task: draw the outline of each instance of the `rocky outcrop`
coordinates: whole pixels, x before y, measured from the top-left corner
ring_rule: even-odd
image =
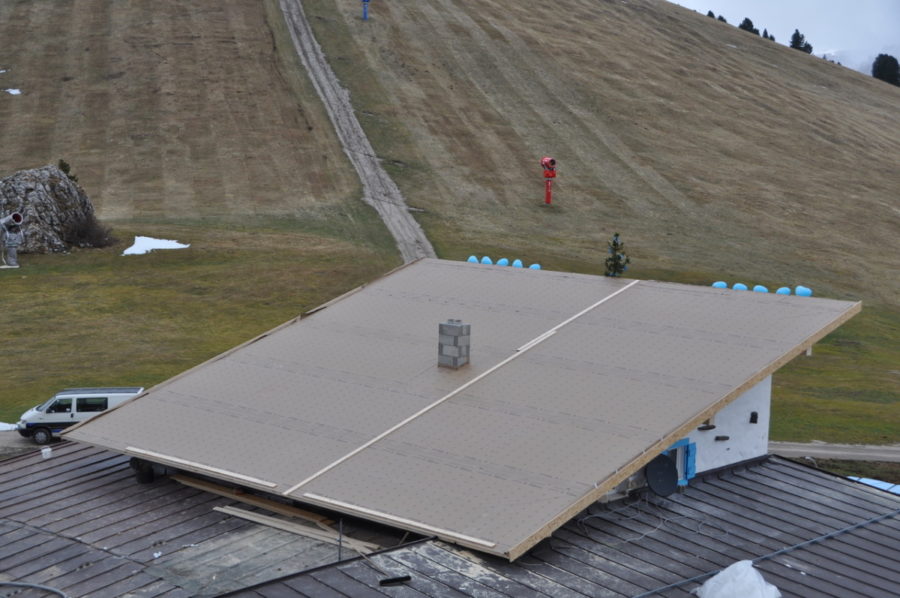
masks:
[[[24,242],[19,248],[20,253],[39,253],[66,252],[73,246],[85,247],[103,245],[102,239],[109,236],[96,222],[93,207],[84,190],[56,166],[49,165],[41,168],[21,171],[0,180],[0,218],[17,211],[25,218],[22,227]]]

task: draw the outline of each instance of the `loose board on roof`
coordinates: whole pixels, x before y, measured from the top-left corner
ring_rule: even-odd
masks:
[[[243,484],[303,501],[427,534],[514,559],[647,462],[691,428],[742,393],[860,310],[858,303],[732,291],[701,287],[424,259],[400,269],[302,319],[291,322],[156,387],[122,407],[71,430],[66,437]],[[472,325],[471,363],[456,371],[437,367],[437,326],[452,317]]]

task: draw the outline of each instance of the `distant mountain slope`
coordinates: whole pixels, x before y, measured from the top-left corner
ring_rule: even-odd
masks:
[[[331,62],[346,85],[380,156],[392,169],[410,204],[426,209],[421,221],[445,257],[463,256],[485,247],[513,253],[530,252],[530,260],[602,260],[608,236],[619,230],[636,258],[634,265],[720,272],[723,279],[775,285],[803,283],[826,295],[858,297],[896,305],[900,266],[900,89],[665,2],[649,0],[565,0],[549,3],[459,0],[371,3],[369,21],[361,21],[359,3],[307,0],[303,3]],[[552,154],[560,163],[554,209],[542,207],[543,187],[538,159]]]

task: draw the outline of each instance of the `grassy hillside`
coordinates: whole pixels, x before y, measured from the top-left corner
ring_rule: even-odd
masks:
[[[419,218],[442,257],[463,258],[470,254],[518,257],[556,269],[601,272],[608,238],[620,231],[633,260],[631,276],[710,284],[715,279],[776,287],[804,284],[821,296],[864,300],[864,312],[807,358],[798,360],[776,378],[775,438],[900,442],[900,250],[900,168],[900,89],[662,1],[563,0],[552,3],[516,3],[501,0],[377,3],[363,23],[357,3],[305,0],[305,6],[329,59],[349,88],[365,128],[412,205],[425,210]],[[552,155],[560,162],[552,208],[544,207],[540,156]]]
[[[237,0],[186,2],[167,0],[140,3],[105,0],[6,0],[0,4],[0,30],[4,50],[0,58],[0,88],[21,88],[22,96],[0,95],[0,171],[8,173],[66,159],[87,189],[101,219],[209,217],[240,219],[256,215],[328,219],[328,212],[358,193],[358,181],[340,149],[328,120],[296,60],[275,0],[248,3]]]
[[[0,175],[67,159],[103,220],[121,241],[114,247],[62,255],[20,255],[21,271],[0,271],[0,328],[3,332],[0,421],[14,421],[25,409],[67,385],[153,385],[295,316],[399,264],[399,256],[375,213],[359,201],[360,185],[334,135],[331,124],[296,59],[276,1],[252,2],[233,0],[122,2],[114,0],[5,0],[0,3],[0,89],[20,88],[22,95],[0,94]],[[137,234],[190,242],[191,249],[128,257],[119,255]]]

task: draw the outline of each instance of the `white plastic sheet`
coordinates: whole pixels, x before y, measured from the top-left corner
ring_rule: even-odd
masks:
[[[711,578],[695,591],[699,598],[781,598],[781,593],[775,586],[767,582],[762,575],[753,566],[752,561],[745,560],[734,563]]]
[[[137,255],[144,254],[156,249],[178,249],[190,247],[190,244],[183,244],[173,240],[158,239],[142,236],[136,236],[133,245],[123,251],[123,255]]]

